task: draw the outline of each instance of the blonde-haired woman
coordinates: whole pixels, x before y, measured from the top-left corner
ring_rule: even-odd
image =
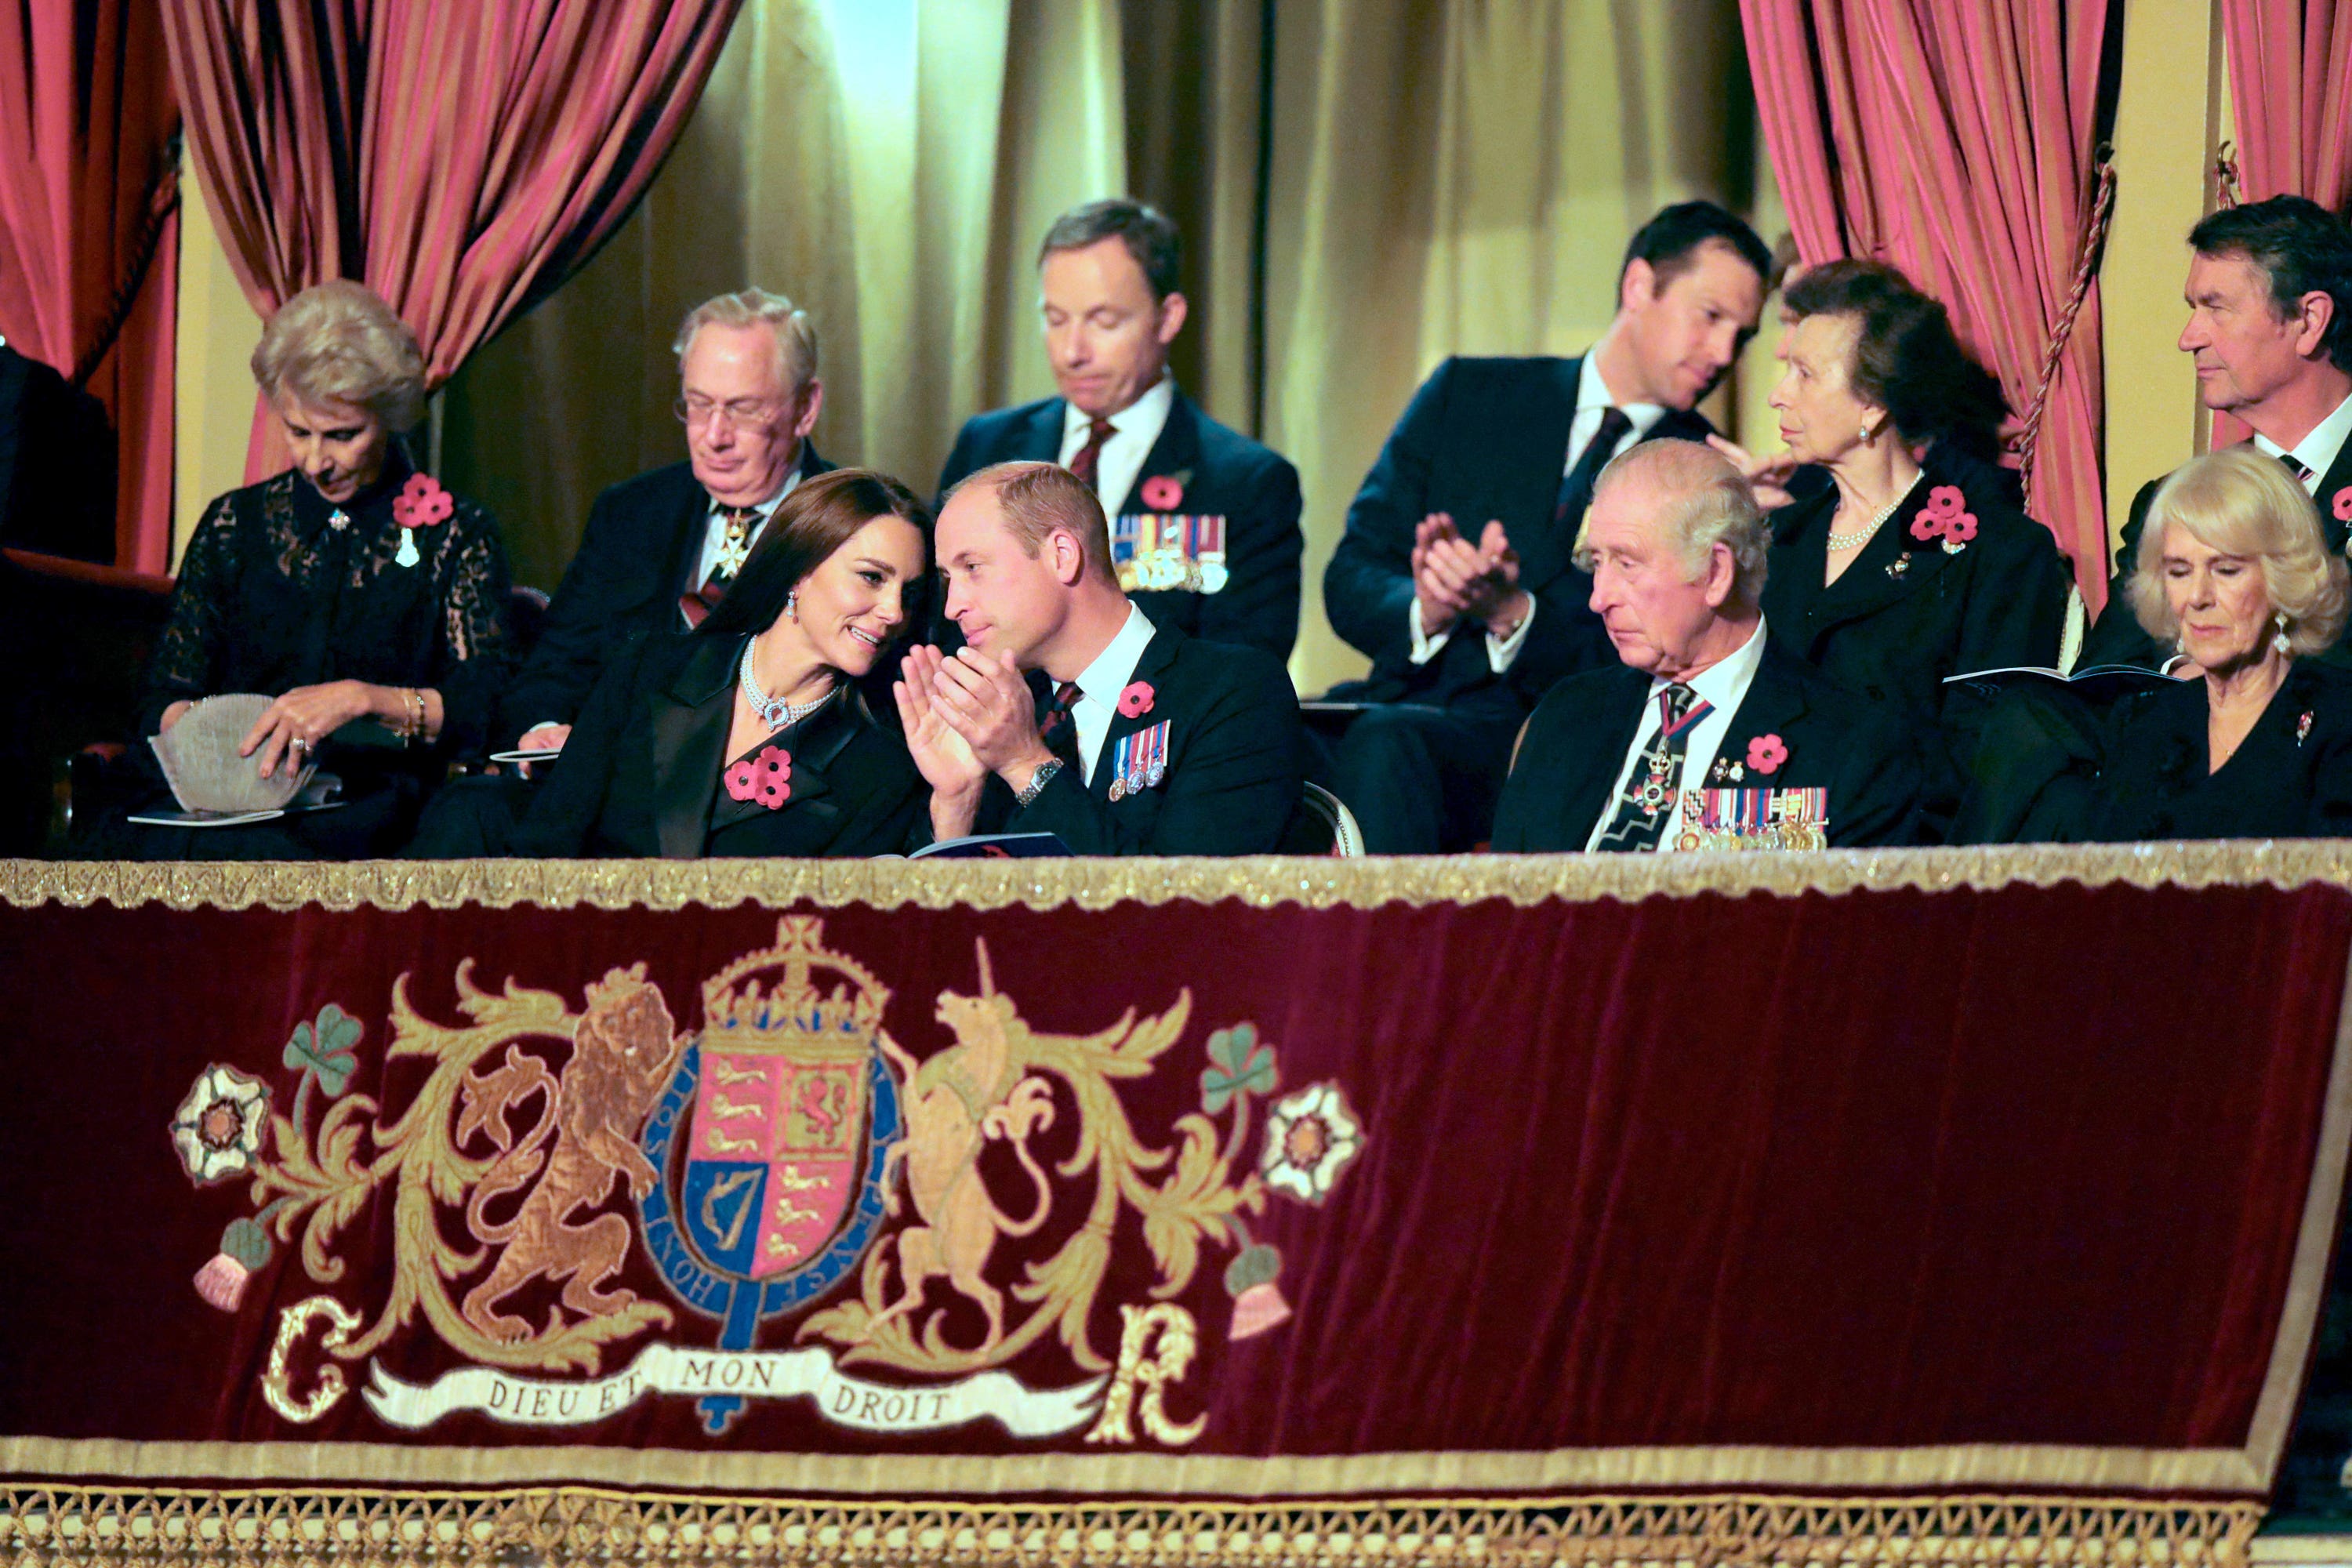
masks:
[[[446,773],[448,758],[479,746],[509,666],[508,571],[496,525],[481,507],[458,500],[413,467],[396,437],[419,421],[425,398],[424,363],[415,336],[381,299],[359,283],[335,279],[299,292],[271,317],[250,362],[257,383],[282,426],[295,460],[286,472],[217,498],[204,513],[180,569],[168,619],[147,670],[138,734],[168,731],[195,700],[214,694],[258,693],[275,700],[241,742],[265,777],[316,761],[344,782],[346,807],[241,829],[149,829],[124,852],[163,858],[327,858],[392,853],[408,836],[426,789]]]
[[[2314,837],[2352,834],[2352,673],[2315,660],[2344,629],[2347,606],[2347,563],[2327,551],[2314,502],[2277,460],[2249,447],[2235,447],[2196,459],[2169,477],[2153,500],[2126,590],[2133,614],[2158,643],[2174,645],[2204,673],[2122,710],[2099,781],[2092,837],[2107,839]]]

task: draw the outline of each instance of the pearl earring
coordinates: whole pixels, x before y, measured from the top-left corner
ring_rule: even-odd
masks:
[[[2291,646],[2287,633],[2288,618],[2284,611],[2274,613],[2273,618],[2276,629],[2271,643],[2273,650],[2283,657],[2291,652]]]

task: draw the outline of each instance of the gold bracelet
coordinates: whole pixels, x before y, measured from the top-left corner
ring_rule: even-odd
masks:
[[[424,732],[425,714],[421,696],[415,689],[402,689],[404,710],[408,713],[407,726],[404,732],[404,739],[413,743],[421,738]]]

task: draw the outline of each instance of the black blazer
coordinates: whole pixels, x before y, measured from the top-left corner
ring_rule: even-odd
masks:
[[[2137,664],[2160,668],[2177,650],[2159,647],[2139,624],[2126,598],[2125,586],[2132,573],[2138,544],[2154,496],[2163,481],[2159,479],[2143,484],[2132,501],[2111,577],[2107,601],[2084,644],[2078,663],[2085,667],[2110,664]],[[2320,483],[2315,499],[2328,550],[2341,552],[2347,543],[2347,524],[2335,515],[2333,502],[2337,491],[2352,486],[2352,440],[2347,440],[2338,450]]]
[[[116,545],[117,441],[101,402],[48,366],[0,342],[0,545],[101,563],[112,563]]]
[[[593,502],[583,537],[554,595],[538,641],[500,702],[497,743],[509,748],[523,731],[543,721],[571,723],[616,650],[645,637],[682,630],[677,601],[688,589],[705,539],[711,499],[685,461],[610,486]],[[834,468],[804,442],[800,472],[806,479]]]
[[[1350,504],[1345,531],[1323,578],[1327,611],[1335,631],[1373,661],[1370,679],[1346,693],[1363,700],[1486,704],[1527,710],[1562,676],[1614,663],[1614,653],[1590,606],[1591,579],[1570,559],[1588,496],[1575,500],[1557,527],[1553,521],[1576,405],[1582,358],[1455,358],[1444,361],[1416,393]],[[1412,666],[1407,613],[1414,596],[1410,560],[1415,529],[1426,514],[1451,513],[1464,537],[1475,541],[1488,520],[1500,520],[1520,561],[1520,582],[1538,605],[1528,637],[1506,679],[1494,676],[1482,631],[1465,627],[1425,665]],[[1647,435],[1704,440],[1713,427],[1696,412],[1670,412]]]
[[[994,831],[1055,833],[1079,855],[1240,855],[1275,852],[1303,797],[1297,700],[1281,663],[1261,650],[1191,638],[1174,628],[1159,627],[1130,678],[1153,687],[1152,708],[1138,717],[1113,716],[1089,782],[1066,766],[1053,776],[1028,808],[1011,811],[1012,796],[998,786]],[[1160,784],[1111,798],[1112,765],[1118,740],[1167,721],[1166,773]]]
[[[2210,770],[2208,695],[2203,679],[2180,681],[2118,705],[2085,836],[2099,840],[2352,836],[2352,673],[2306,659],[2298,660],[2238,749],[2218,773]]]
[[[1836,505],[1835,490],[1776,510],[1762,605],[1774,639],[1862,697],[1899,703],[1914,723],[1934,722],[1945,710],[1947,676],[1993,668],[2053,666],[2058,658],[2072,578],[2064,557],[2045,528],[2009,506],[1987,487],[1958,485],[1931,456],[1921,482],[1832,584],[1824,585],[1828,537]],[[1913,531],[1936,488],[1958,487],[1978,525],[1975,536],[1955,553]]]
[[[901,852],[924,817],[929,794],[900,738],[879,728],[852,691],[845,691],[802,724],[773,738],[791,755],[790,798],[777,810],[737,802],[721,788],[741,639],[667,635],[646,638],[617,653],[582,711],[560,760],[509,841],[509,852],[521,856],[693,858],[706,856],[853,857]]]
[[[1751,741],[1775,733],[1784,744],[1788,758],[1773,776],[1692,782],[1691,787],[1826,787],[1829,791],[1829,842],[1837,847],[1910,844],[1918,841],[1922,773],[1914,742],[1885,706],[1867,703],[1798,660],[1776,641],[1769,641],[1756,675],[1727,730],[1717,760],[1744,760]],[[1498,806],[1493,846],[1496,851],[1581,851],[1606,809],[1650,699],[1650,675],[1621,666],[1572,677],[1548,693],[1529,721]]]
[[[1181,389],[1129,495],[1104,508],[1111,519],[1152,510],[1225,518],[1226,581],[1213,593],[1174,589],[1130,591],[1130,597],[1156,625],[1205,639],[1258,647],[1286,661],[1294,647],[1300,610],[1301,493],[1296,468],[1274,450],[1209,417]],[[981,468],[1011,460],[1056,461],[1063,440],[1066,404],[1057,397],[973,416],[963,426],[940,476],[940,493]],[[1173,508],[1147,509],[1140,497],[1146,480],[1165,476],[1176,479],[1182,498]]]

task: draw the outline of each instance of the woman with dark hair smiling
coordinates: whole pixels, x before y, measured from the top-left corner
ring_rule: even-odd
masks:
[[[924,817],[929,794],[901,740],[878,727],[855,682],[872,672],[911,622],[910,603],[928,578],[929,513],[898,481],[870,470],[839,469],[805,480],[783,501],[724,599],[690,636],[649,638],[616,657],[589,697],[554,770],[509,841],[514,855],[612,857],[866,856],[902,850]]]

